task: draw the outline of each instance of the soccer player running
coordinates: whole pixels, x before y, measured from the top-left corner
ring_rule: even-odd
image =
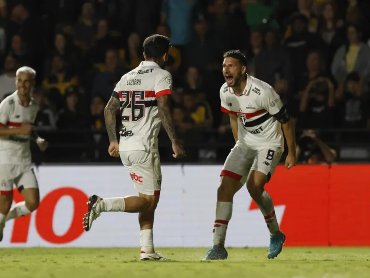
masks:
[[[225,81],[220,90],[221,110],[229,115],[232,131],[236,144],[227,157],[221,172],[221,183],[217,192],[216,219],[214,223],[213,246],[206,254],[205,260],[222,260],[227,259],[228,254],[224,246],[228,223],[232,217],[233,197],[245,182],[250,195],[259,207],[263,215],[270,233],[270,244],[267,257],[274,258],[281,252],[286,236],[281,232],[277,221],[271,196],[263,188],[269,180],[282,155],[284,146],[284,134],[286,139],[288,150],[285,165],[288,169],[294,166],[296,162],[294,126],[279,96],[270,85],[246,73],[247,60],[244,54],[237,50],[231,50],[224,53],[223,74]]]
[[[30,140],[35,140],[41,151],[45,151],[48,145],[46,141],[38,136],[33,130],[32,123],[34,123],[38,110],[38,106],[32,98],[32,93],[35,83],[36,73],[34,69],[25,66],[20,68],[16,72],[16,91],[4,99],[0,104],[0,242],[3,237],[3,231],[6,221],[29,214],[37,208],[39,204],[39,191],[36,177],[32,168],[31,159]],[[23,197],[25,201],[19,202],[11,208],[13,200],[13,186],[15,185]]]
[[[153,226],[155,210],[160,197],[161,181],[161,173],[158,146],[158,134],[162,124],[172,143],[173,158],[182,158],[185,154],[184,148],[177,138],[172,120],[169,105],[172,83],[172,78],[169,72],[160,68],[167,59],[170,42],[167,37],[156,34],[146,38],[143,43],[144,55],[145,60],[139,66],[123,76],[117,84],[111,97],[105,108],[105,120],[110,142],[108,152],[113,157],[121,157],[122,163],[128,170],[131,178],[138,192],[138,196],[132,196],[108,198],[102,198],[95,195],[89,197],[88,210],[84,217],[84,229],[89,231],[94,220],[103,212],[120,212],[139,213],[141,255],[140,260],[164,260],[162,256],[155,252],[153,242]],[[120,137],[119,143],[116,134],[116,111],[120,111],[122,124],[119,131]]]

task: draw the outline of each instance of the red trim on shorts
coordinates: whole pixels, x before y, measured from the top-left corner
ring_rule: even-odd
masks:
[[[214,224],[214,228],[219,227],[222,225],[220,224]]]
[[[226,225],[230,222],[226,220],[222,220],[218,219],[214,221],[216,222],[214,223],[221,224],[222,224]]]
[[[160,190],[155,190],[153,195],[156,196],[160,196]]]
[[[13,191],[0,191],[0,195],[11,195]]]
[[[160,97],[164,95],[168,95],[172,94],[172,91],[170,89],[167,89],[159,91],[155,94],[156,98]]]
[[[226,170],[222,170],[220,176],[227,176],[234,179],[238,181],[241,181],[239,180],[243,177],[242,176],[233,172]]]
[[[22,123],[20,122],[14,122],[8,121],[7,124],[8,127],[20,127]]]
[[[6,125],[0,122],[0,127],[5,127]]]

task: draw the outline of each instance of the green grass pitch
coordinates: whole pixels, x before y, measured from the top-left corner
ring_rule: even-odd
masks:
[[[236,277],[265,278],[304,278],[309,277],[316,278],[365,278],[370,277],[370,247],[365,248],[302,248],[286,247],[277,259],[271,260],[266,259],[266,248],[228,248],[229,256],[228,261],[206,262],[200,261],[207,249],[203,248],[156,248],[159,253],[172,259],[171,261],[143,262],[138,261],[138,249],[128,248],[0,248],[0,278],[9,278],[27,277],[32,278],[65,278],[84,277],[88,278],[101,277],[105,278],[122,277],[177,278],[188,277],[192,278],[217,277],[232,278]]]

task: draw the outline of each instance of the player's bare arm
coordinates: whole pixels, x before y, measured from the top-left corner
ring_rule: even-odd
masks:
[[[175,158],[180,158],[184,156],[185,156],[185,151],[182,144],[179,141],[176,135],[176,134],[173,122],[171,116],[171,112],[169,106],[169,95],[163,95],[157,99],[158,105],[158,112],[161,119],[162,124],[172,143],[172,148],[174,153],[173,156]]]
[[[119,147],[116,132],[116,113],[120,106],[120,103],[118,99],[114,97],[111,97],[106,106],[104,110],[104,114],[106,127],[110,143],[108,150],[109,155],[115,157],[119,157]]]
[[[288,153],[285,161],[285,165],[288,169],[296,165],[296,146],[295,137],[294,124],[291,118],[286,123],[282,123],[282,127],[283,131],[286,141],[288,149]]]
[[[4,127],[0,127],[0,136],[4,136],[4,137],[8,136],[17,135],[30,135],[32,132],[32,125],[28,123],[22,123],[19,127],[13,128]]]
[[[237,121],[238,119],[236,115],[231,113],[229,113],[230,123],[230,124],[232,131],[235,142],[239,141],[238,140],[238,125]]]

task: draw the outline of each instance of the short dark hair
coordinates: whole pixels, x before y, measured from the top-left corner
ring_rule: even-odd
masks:
[[[225,58],[229,57],[237,59],[243,66],[247,66],[247,59],[244,53],[243,53],[239,50],[229,50],[224,53],[223,58]]]
[[[143,43],[144,54],[149,58],[159,58],[168,52],[170,45],[170,41],[168,37],[162,35],[156,34],[155,34],[146,38]]]

